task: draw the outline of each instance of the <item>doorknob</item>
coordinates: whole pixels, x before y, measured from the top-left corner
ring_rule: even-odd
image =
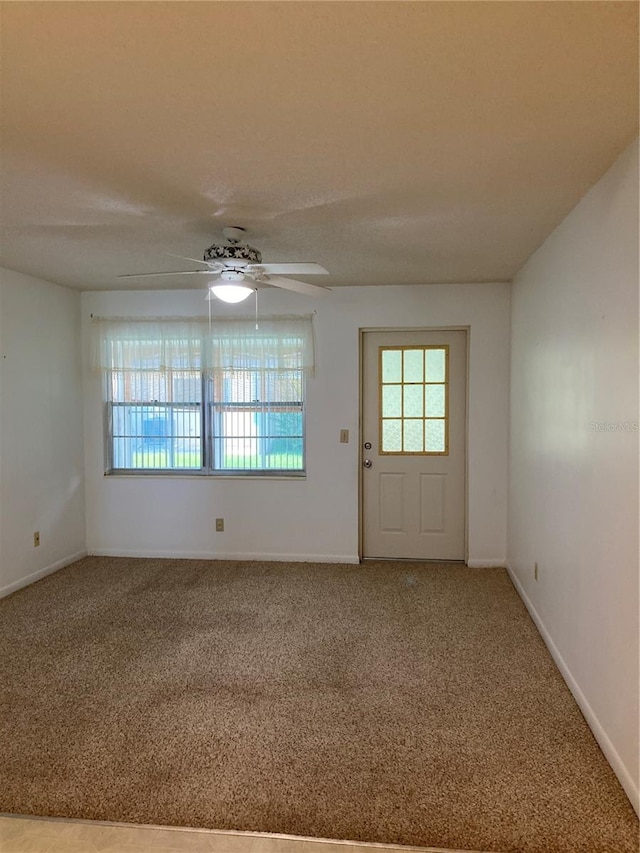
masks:
[[[373,463],[372,462],[370,459],[365,459],[363,462],[363,466],[366,468],[371,468]]]

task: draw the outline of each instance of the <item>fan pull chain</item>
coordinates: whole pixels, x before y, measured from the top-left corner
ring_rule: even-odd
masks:
[[[258,314],[258,288],[255,288],[255,327],[257,331],[259,329]]]

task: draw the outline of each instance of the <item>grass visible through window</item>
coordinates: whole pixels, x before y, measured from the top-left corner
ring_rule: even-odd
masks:
[[[219,467],[237,470],[259,470],[263,469],[278,470],[303,470],[303,463],[302,454],[278,453],[272,453],[260,456],[256,454],[251,456],[244,455],[240,456],[226,455]],[[153,450],[134,452],[132,456],[132,469],[157,469],[161,470],[172,469],[201,469],[201,459],[199,453],[175,453],[171,462],[168,452],[161,450]]]

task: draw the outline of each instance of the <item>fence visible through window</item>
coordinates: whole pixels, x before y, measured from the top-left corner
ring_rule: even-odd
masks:
[[[193,470],[202,468],[201,380],[199,371],[114,371],[111,375],[111,398],[110,407],[111,429],[111,468],[116,469],[132,469],[143,470],[174,469]]]
[[[276,370],[248,369],[217,371],[211,377],[209,386],[211,466],[214,470],[245,471],[265,470],[304,471],[304,379],[302,370]]]

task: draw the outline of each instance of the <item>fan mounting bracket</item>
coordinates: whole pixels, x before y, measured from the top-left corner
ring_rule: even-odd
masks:
[[[226,240],[233,245],[240,244],[246,235],[246,231],[243,227],[227,227],[223,228],[223,234]]]

